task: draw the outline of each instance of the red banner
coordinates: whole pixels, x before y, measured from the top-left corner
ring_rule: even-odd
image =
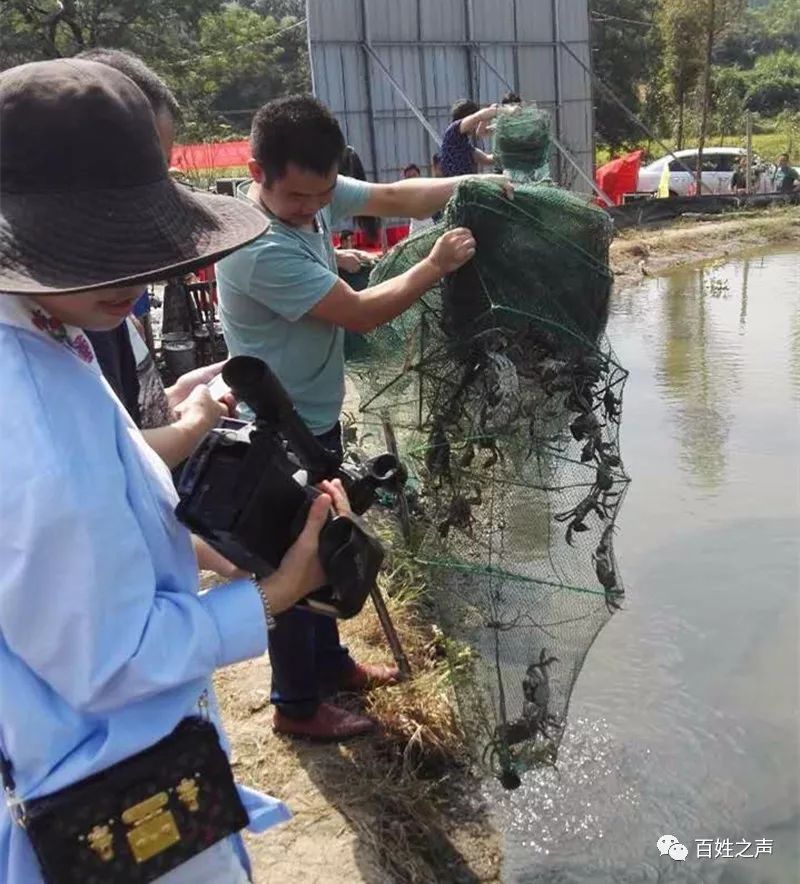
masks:
[[[249,140],[217,143],[203,143],[183,145],[175,145],[171,155],[170,166],[185,172],[212,169],[220,169],[246,165],[251,156]]]

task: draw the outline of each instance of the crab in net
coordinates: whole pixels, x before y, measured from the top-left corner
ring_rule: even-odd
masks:
[[[444,633],[467,642],[475,652],[474,676],[455,688],[475,760],[509,789],[529,767],[556,762],[572,688],[595,636],[622,603],[625,592],[613,551],[615,528],[628,481],[618,443],[626,373],[604,335],[611,275],[608,269],[609,224],[605,214],[576,197],[546,185],[519,187],[510,203],[497,188],[479,181],[460,185],[439,228],[397,246],[375,269],[373,284],[396,275],[429,252],[438,234],[447,227],[470,226],[479,245],[475,259],[448,279],[374,343],[373,360],[362,363],[363,412],[391,413],[403,456],[409,464],[418,492],[416,557],[437,572],[432,597]]]

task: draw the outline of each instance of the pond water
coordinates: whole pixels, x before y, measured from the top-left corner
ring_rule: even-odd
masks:
[[[521,790],[492,795],[506,840],[505,880],[543,884],[603,884],[607,882],[711,882],[715,884],[797,884],[800,880],[800,694],[798,649],[800,607],[800,255],[781,253],[646,281],[639,289],[615,295],[608,333],[622,364],[630,370],[622,429],[622,453],[633,482],[621,513],[616,549],[628,594],[625,605],[596,640],[576,685],[557,770],[527,773]],[[659,853],[655,842],[663,835],[676,837],[689,851],[684,862]]]

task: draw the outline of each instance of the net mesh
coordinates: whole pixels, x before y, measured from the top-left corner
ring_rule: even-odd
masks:
[[[558,187],[542,184],[519,186],[510,200],[496,184],[474,179],[461,184],[445,210],[442,223],[399,244],[374,268],[371,285],[396,276],[426,256],[443,230],[466,225],[479,243],[476,258],[391,323],[362,338],[351,352],[348,372],[357,385],[364,421],[390,419],[411,476],[415,556],[429,571],[432,600],[445,636],[469,647],[469,664],[453,670],[461,718],[476,757],[509,788],[519,784],[519,774],[535,764],[555,761],[573,685],[592,641],[620,603],[624,591],[613,554],[614,526],[628,481],[620,458],[618,433],[625,373],[603,333],[612,278],[607,264],[611,232],[608,215]]]
[[[550,153],[551,147],[550,134],[551,118],[549,114],[532,105],[518,105],[501,108],[494,125],[493,156],[506,173],[515,181],[522,183],[530,183],[550,179]]]

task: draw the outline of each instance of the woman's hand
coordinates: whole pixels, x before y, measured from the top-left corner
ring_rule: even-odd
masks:
[[[319,559],[319,536],[329,514],[333,501],[327,493],[322,493],[314,500],[308,514],[304,528],[298,538],[285,554],[278,569],[271,575],[260,582],[267,597],[273,615],[283,612],[309,593],[325,584],[326,577]],[[339,491],[333,488],[333,483],[328,483],[338,497]]]
[[[349,500],[343,485],[339,479],[325,480],[318,485],[319,490],[331,498],[333,509],[336,515],[350,517],[353,515]]]
[[[188,395],[175,409],[177,418],[176,425],[186,430],[195,440],[195,445],[207,433],[214,428],[222,417],[228,416],[229,412],[228,407],[212,397],[207,387],[203,385],[195,387]]]
[[[220,374],[225,364],[225,360],[214,364],[198,368],[186,373],[178,378],[174,384],[166,390],[169,403],[174,411],[198,386],[207,385]]]

